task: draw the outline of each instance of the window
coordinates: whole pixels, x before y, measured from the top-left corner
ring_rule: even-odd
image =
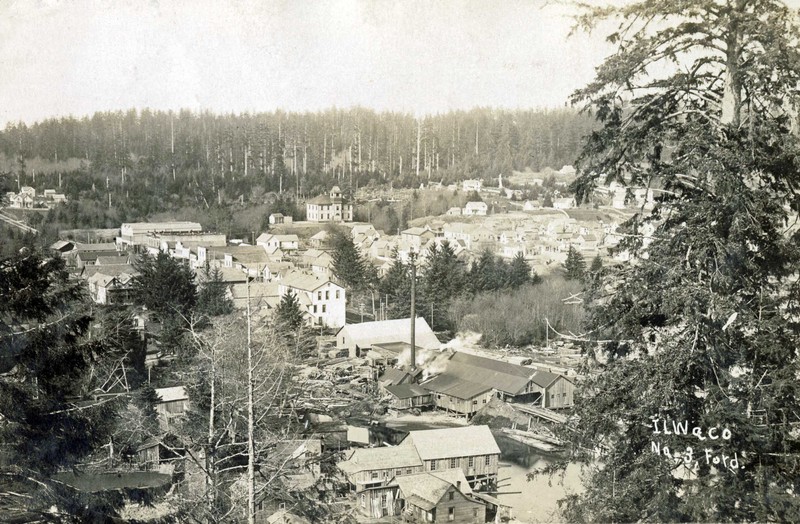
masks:
[[[412,469],[410,468],[409,468],[406,470],[406,474],[410,475],[412,473]]]
[[[477,400],[473,400],[473,405],[477,405],[478,403],[478,401]]]
[[[317,313],[317,305],[313,305],[313,313]]]
[[[485,397],[482,402],[484,404],[488,403],[487,402],[487,400]]]
[[[335,295],[336,299],[339,299],[340,297],[340,291],[338,290],[337,289]]]
[[[436,469],[436,462],[435,460],[431,460],[430,467],[430,471],[435,471]]]
[[[491,464],[491,456],[489,455],[488,454],[485,458],[485,465],[488,466]]]
[[[448,500],[452,501],[453,499],[454,501],[454,492],[452,491],[451,490],[448,494]]]
[[[324,303],[322,306],[322,313],[325,313],[326,311],[326,306]]]
[[[459,467],[458,466],[458,459],[456,458],[451,458],[450,461],[450,467],[451,469]]]
[[[398,469],[397,471],[396,469],[395,475],[398,476],[402,475],[402,470]]]
[[[478,515],[478,510],[479,512],[478,508],[474,508],[473,511],[473,517],[477,517]]]
[[[448,510],[448,521],[453,521],[455,517],[455,507],[449,507]]]
[[[325,299],[328,300],[329,300],[330,296],[330,292],[329,291],[325,291]]]
[[[468,460],[468,466],[469,468],[473,468],[474,466],[474,457],[469,457]]]
[[[373,480],[377,480],[378,478],[378,472],[372,472],[371,475],[371,479]]]
[[[366,495],[362,493],[360,501],[361,501],[361,506],[362,508],[366,508]]]
[[[317,298],[318,300],[322,300],[322,293],[320,290],[317,294]]]

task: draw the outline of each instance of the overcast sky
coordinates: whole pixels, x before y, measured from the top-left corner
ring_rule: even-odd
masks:
[[[543,0],[457,0],[435,1],[302,0],[182,1],[154,0],[0,0],[0,125],[19,120],[30,122],[53,116],[90,114],[95,111],[150,107],[156,109],[209,109],[223,113],[280,109],[298,111],[355,105],[423,114],[477,106],[513,108],[561,107],[571,92],[591,79],[594,68],[609,51],[600,34],[568,37],[572,22],[567,7]]]

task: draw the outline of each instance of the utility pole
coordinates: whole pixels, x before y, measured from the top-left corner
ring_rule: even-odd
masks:
[[[411,292],[410,315],[410,346],[411,368],[412,376],[416,366],[415,337],[415,291],[416,269],[416,254],[412,251],[409,255],[411,270]]]
[[[247,393],[248,399],[247,403],[248,421],[248,506],[247,514],[248,518],[248,524],[255,524],[255,482],[254,461],[255,457],[254,440],[253,380],[253,360],[251,340],[251,324],[250,293],[249,278],[247,284],[247,358],[248,374]]]

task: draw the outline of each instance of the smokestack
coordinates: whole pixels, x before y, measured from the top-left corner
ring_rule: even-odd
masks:
[[[410,259],[411,261],[411,291],[410,320],[411,324],[410,329],[410,341],[411,349],[410,347],[411,369],[412,375],[416,368],[415,337],[415,321],[416,317],[415,312],[415,286],[416,272],[415,259],[413,252]]]

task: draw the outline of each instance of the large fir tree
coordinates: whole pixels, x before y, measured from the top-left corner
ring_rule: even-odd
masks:
[[[0,411],[0,513],[4,519],[22,521],[106,521],[114,514],[113,508],[96,497],[82,494],[54,481],[52,475],[61,469],[74,467],[102,445],[109,442],[116,405],[113,399],[81,401],[99,384],[92,377],[92,371],[109,353],[101,339],[89,337],[90,308],[81,284],[69,279],[63,260],[45,258],[28,251],[0,261]]]
[[[595,364],[578,393],[575,431],[566,432],[574,442],[576,456],[590,462],[586,492],[566,499],[566,518],[572,522],[689,521],[800,521],[798,438],[800,389],[798,385],[798,271],[800,264],[797,229],[792,225],[800,208],[800,153],[796,134],[800,61],[797,16],[777,0],[642,0],[619,7],[592,9],[580,20],[589,26],[612,15],[620,17],[619,29],[609,37],[618,50],[597,69],[597,79],[574,96],[596,115],[601,126],[586,143],[577,190],[585,200],[600,173],[632,188],[658,188],[654,211],[633,217],[623,247],[633,256],[630,263],[606,270],[588,308],[587,349]],[[692,447],[691,461],[667,457],[665,449],[684,455]],[[600,450],[599,461],[592,460],[587,450]]]

